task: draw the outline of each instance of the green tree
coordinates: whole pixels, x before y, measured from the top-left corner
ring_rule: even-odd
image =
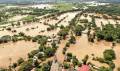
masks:
[[[103,53],[105,59],[111,61],[117,58],[116,57],[114,50],[110,49],[109,50],[105,50]]]
[[[76,43],[76,39],[75,36],[71,36],[69,40],[70,43],[75,44]]]
[[[83,30],[84,30],[83,26],[79,25],[77,25],[76,27],[75,25],[75,30],[74,31],[76,35],[77,36],[81,36]]]
[[[33,68],[32,61],[27,61],[23,63],[20,65],[20,67],[18,71],[31,71]]]

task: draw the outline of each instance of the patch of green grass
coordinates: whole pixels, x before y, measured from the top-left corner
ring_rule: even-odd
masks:
[[[25,21],[31,20],[35,18],[35,16],[28,15],[27,17],[22,18],[22,20],[27,20]]]
[[[70,3],[58,3],[60,4],[55,4],[54,6],[54,10],[55,9],[62,11],[72,10],[74,6],[74,4]]]

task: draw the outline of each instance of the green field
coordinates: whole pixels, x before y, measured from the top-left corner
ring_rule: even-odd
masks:
[[[70,3],[58,3],[60,4],[55,4],[54,7],[56,9],[62,11],[72,10],[74,6],[74,4]]]

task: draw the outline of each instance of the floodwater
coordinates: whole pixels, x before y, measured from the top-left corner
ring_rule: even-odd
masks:
[[[103,64],[96,61],[93,61],[92,58],[95,57],[102,57],[103,59],[103,52],[107,49],[111,49],[112,43],[104,41],[97,42],[97,41],[94,43],[88,42],[87,36],[88,35],[84,34],[80,37],[76,37],[77,41],[75,45],[71,45],[67,52],[70,52],[74,54],[72,55],[76,55],[76,56],[80,61],[87,55],[89,55],[89,60],[88,61],[94,64],[99,67],[102,66],[107,66],[105,67],[109,66],[107,64]],[[120,55],[119,57],[120,51],[120,47],[119,49],[120,45],[120,44],[117,44],[115,48],[114,47],[115,54],[116,52],[116,57],[117,57],[115,61],[114,62],[116,65],[116,67],[115,71],[116,71],[117,67],[120,67]],[[91,55],[94,54],[94,56]]]
[[[38,45],[39,44],[31,42],[25,41],[19,41],[15,43],[11,42],[3,44],[0,44],[0,67],[6,68],[7,67],[10,65],[10,60],[11,58],[11,63],[14,63],[15,62],[21,57],[26,60],[27,58],[27,54],[33,50],[37,49]]]

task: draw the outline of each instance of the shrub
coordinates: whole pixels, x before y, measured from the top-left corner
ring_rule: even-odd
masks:
[[[48,26],[47,31],[51,31],[51,28],[49,27]]]
[[[44,54],[40,53],[39,52],[36,56],[39,58],[37,59],[42,59],[44,56]]]
[[[23,63],[20,67],[18,71],[31,71],[33,68],[32,62],[31,61],[27,61]]]
[[[98,71],[112,71],[108,68],[104,67],[100,67]]]
[[[64,63],[63,65],[65,70],[66,69],[70,68],[70,65],[68,63]]]
[[[49,57],[50,57],[54,55],[55,53],[55,49],[51,48],[52,47],[47,47],[45,51],[44,49],[44,51],[48,58]]]
[[[55,42],[54,40],[51,44],[53,46],[51,47],[57,49],[58,47]]]
[[[65,39],[68,34],[68,31],[70,31],[66,28],[61,30],[58,32],[58,35],[62,37],[62,39]]]
[[[72,62],[74,66],[79,64],[79,62],[77,58],[75,57],[77,56],[73,56]]]
[[[0,43],[6,43],[10,41],[11,41],[11,36],[9,35],[4,35],[6,36],[2,36],[0,39]]]
[[[88,23],[88,19],[82,19],[81,18],[80,23]]]
[[[83,26],[79,25],[77,25],[76,27],[75,25],[75,30],[74,31],[76,36],[81,36],[83,30],[84,30]]]
[[[18,40],[17,36],[12,36],[12,41],[14,42],[18,41]]]
[[[65,28],[62,24],[60,27],[60,29],[64,29]]]
[[[15,68],[17,67],[17,63],[13,63],[12,67]]]
[[[32,51],[29,53],[28,54],[29,59],[30,58],[34,58],[32,57],[40,51],[38,50],[34,50]]]
[[[24,61],[24,59],[23,58],[19,58],[17,62],[18,64],[19,65],[23,63]]]
[[[67,61],[70,62],[72,58],[72,53],[67,53]]]
[[[110,68],[114,69],[115,68],[115,64],[111,61],[109,63]]]
[[[71,36],[69,40],[70,43],[75,44],[76,42],[76,40],[74,36]]]
[[[111,61],[117,58],[116,57],[114,50],[110,49],[111,50],[105,50],[103,53],[105,59]]]
[[[33,38],[30,36],[25,36],[24,39],[25,41],[29,41]]]
[[[106,63],[106,60],[103,58],[96,57],[94,60],[96,60],[102,63]]]
[[[65,48],[64,46],[63,51],[62,53],[65,54],[67,50],[66,46]]]
[[[42,69],[42,71],[50,71],[50,67],[52,67],[48,64],[43,64]]]
[[[70,43],[68,41],[65,46],[66,47],[70,47]]]
[[[11,31],[11,28],[9,27],[7,28],[6,29],[6,30]]]
[[[25,35],[22,31],[21,33],[20,31],[19,36],[25,36]]]

